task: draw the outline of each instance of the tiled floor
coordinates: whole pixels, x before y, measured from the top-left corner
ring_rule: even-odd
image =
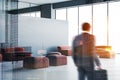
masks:
[[[72,59],[70,56],[66,58],[68,58],[68,64],[63,66],[51,66],[47,68],[37,69],[26,69],[22,68],[22,61],[16,62],[15,61],[12,65],[12,62],[6,62],[0,63],[1,67],[0,80],[78,80],[78,76],[77,78],[78,75],[76,67],[75,67]],[[101,59],[102,66],[105,70],[106,68],[108,72],[108,80],[120,80],[120,54],[118,55],[117,55],[115,59],[105,59],[101,58],[100,61]]]

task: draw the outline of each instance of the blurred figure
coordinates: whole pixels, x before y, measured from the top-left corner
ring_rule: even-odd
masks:
[[[98,58],[96,53],[95,50],[95,39],[94,35],[90,34],[89,32],[91,27],[89,23],[86,22],[82,24],[82,30],[83,32],[75,37],[73,41],[73,46],[72,44],[73,49],[72,47],[73,51],[72,49],[73,53],[72,54],[73,60],[78,69],[79,76],[79,80],[85,80],[86,77],[87,79],[88,80],[94,80],[94,70],[95,66],[94,65],[94,61],[96,64],[98,69],[101,69],[101,64],[99,58]]]

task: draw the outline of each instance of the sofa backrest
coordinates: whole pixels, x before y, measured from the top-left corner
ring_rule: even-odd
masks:
[[[16,47],[14,48],[15,52],[20,51],[25,51],[25,49],[21,47]]]
[[[24,48],[20,47],[14,47],[16,48],[11,47],[13,48],[1,48],[1,53],[5,53],[18,52],[19,51],[20,52],[25,51]]]
[[[108,50],[112,50],[112,46],[96,46],[97,49],[103,49]]]
[[[8,52],[6,53],[13,52],[14,52],[14,48],[1,48],[1,53],[5,53]]]
[[[59,52],[48,52],[50,53],[46,54],[46,56],[52,56],[59,55],[63,55]]]
[[[71,49],[70,46],[58,46],[58,51],[61,50],[70,50]]]

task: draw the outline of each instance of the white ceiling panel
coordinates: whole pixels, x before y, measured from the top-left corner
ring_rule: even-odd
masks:
[[[24,2],[28,2],[37,4],[41,4],[54,3],[67,1],[72,1],[70,0],[18,0]]]

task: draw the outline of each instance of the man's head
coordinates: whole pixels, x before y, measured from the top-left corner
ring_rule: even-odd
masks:
[[[86,22],[82,24],[82,30],[85,31],[90,31],[91,26],[90,25],[90,24]]]

